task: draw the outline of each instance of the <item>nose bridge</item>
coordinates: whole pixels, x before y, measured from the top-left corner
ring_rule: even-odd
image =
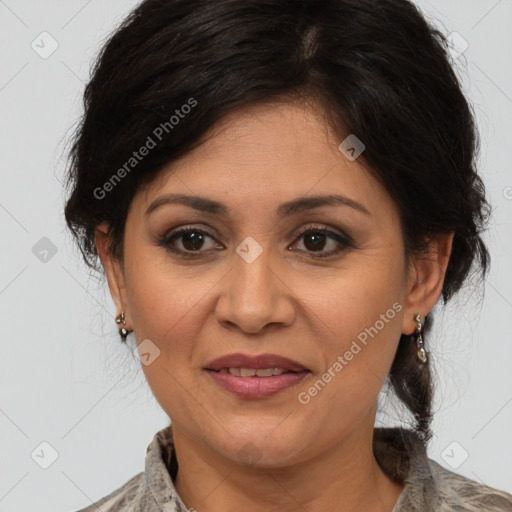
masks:
[[[281,281],[276,274],[274,258],[274,254],[269,245],[261,244],[251,237],[247,237],[236,249],[232,270],[227,277],[226,286],[217,306],[217,316],[220,321],[227,321],[238,326],[246,332],[257,332],[269,323],[280,323],[289,324],[293,318],[293,307],[283,290]]]
[[[271,269],[272,259],[272,252],[268,243],[265,247],[252,237],[247,237],[236,249],[237,255],[234,260],[232,290],[238,296],[239,300],[244,301],[246,297],[252,297],[256,300],[264,299],[264,303],[270,305],[273,293],[272,286],[272,279],[273,273]],[[250,306],[251,300],[246,306]]]

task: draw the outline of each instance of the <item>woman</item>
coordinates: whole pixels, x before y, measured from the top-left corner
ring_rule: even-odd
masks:
[[[157,433],[146,454],[146,470],[84,511],[110,511],[297,511],[512,511],[512,496],[448,471],[426,456],[431,420],[432,385],[429,354],[423,341],[433,320],[429,314],[441,295],[445,303],[460,289],[473,265],[485,275],[490,257],[480,235],[489,215],[483,185],[475,169],[476,131],[470,109],[449,62],[445,41],[409,1],[292,0],[144,0],[105,44],[85,92],[85,113],[72,148],[66,218],[89,266],[105,272],[116,307],[121,341],[133,336],[149,386],[173,424]],[[388,383],[415,418],[413,428],[375,428],[378,394]]]

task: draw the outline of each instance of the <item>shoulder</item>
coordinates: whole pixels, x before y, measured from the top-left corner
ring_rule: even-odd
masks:
[[[404,489],[392,512],[423,512],[427,511],[444,512],[512,512],[512,495],[508,493],[480,483],[449,470],[428,457],[425,445],[415,432],[401,428],[377,428],[374,432],[374,453],[383,470],[393,479],[404,484]]]
[[[512,512],[512,495],[508,493],[480,483],[449,470],[439,464],[431,459],[427,459],[434,480],[436,489],[441,505],[439,512],[447,512],[463,510],[469,512]]]
[[[177,460],[174,453],[171,427],[169,426],[156,433],[152,441],[147,448],[146,453],[144,471],[137,474],[117,489],[93,504],[76,512],[125,512],[130,509],[139,512],[186,512],[187,510],[176,490],[171,476],[176,473]]]
[[[134,503],[140,504],[144,501],[145,489],[145,474],[142,472],[133,477],[117,489],[106,496],[87,507],[76,512],[98,512],[99,509],[103,512],[118,512],[125,511],[128,506],[133,506]],[[141,508],[138,510],[147,510]]]

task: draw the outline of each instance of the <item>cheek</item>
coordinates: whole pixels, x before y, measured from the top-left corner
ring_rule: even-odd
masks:
[[[314,284],[308,279],[304,280],[312,286],[302,289],[302,296],[314,310],[315,314],[325,325],[331,334],[338,335],[345,341],[349,338],[355,338],[362,332],[380,320],[383,314],[387,332],[391,330],[388,326],[399,324],[399,310],[403,309],[404,295],[404,283],[396,277],[403,275],[403,266],[398,254],[375,254],[356,255],[353,259],[353,264],[349,265],[333,274],[316,279]],[[377,326],[379,331],[384,329],[380,321]],[[296,285],[301,287],[299,279]]]
[[[138,345],[148,338],[157,348],[157,357],[148,365],[142,364],[142,369],[154,396],[163,409],[170,415],[171,411],[187,411],[189,415],[194,414],[194,364],[198,365],[195,355],[196,340],[200,338],[205,318],[200,316],[207,298],[205,290],[210,290],[215,284],[208,285],[209,279],[193,279],[181,270],[177,270],[168,263],[155,262],[154,258],[143,258],[141,254],[132,254],[132,259],[126,259],[127,291],[129,308]]]
[[[376,404],[377,397],[385,382],[394,357],[401,332],[403,306],[401,302],[400,291],[392,279],[383,278],[384,273],[375,273],[380,275],[381,280],[368,274],[364,280],[359,276],[334,282],[325,296],[310,297],[313,313],[322,336],[316,336],[315,346],[310,347],[321,355],[325,367],[307,384],[299,398],[298,410],[307,413],[309,417],[323,418],[327,409],[331,420],[324,426],[326,439],[339,434],[339,429],[350,428]]]
[[[307,300],[317,326],[317,350],[323,353],[326,369],[339,375],[343,374],[343,379],[338,379],[338,384],[349,385],[354,393],[362,395],[376,393],[384,383],[390,368],[401,335],[404,297],[403,283],[396,278],[402,271],[401,261],[399,257],[393,259],[374,257],[358,270],[353,267],[341,273],[334,279],[326,279],[317,283],[316,288],[310,288]]]
[[[168,271],[155,266],[149,266],[142,271],[141,267],[133,277],[128,290],[130,311],[133,319],[133,326],[139,339],[151,338],[161,349],[169,347],[173,351],[186,349],[186,339],[193,339],[196,330],[200,329],[201,323],[195,319],[202,306],[202,300],[206,300],[205,291],[210,287],[199,279],[187,279],[182,276],[170,275]],[[179,344],[171,342],[176,339],[182,340]],[[183,336],[185,330],[187,334]]]
[[[171,334],[173,328],[194,306],[200,299],[201,291],[196,280],[187,278],[187,269],[172,264],[170,257],[165,251],[146,239],[146,235],[133,229],[133,236],[126,238],[125,253],[125,266],[127,299],[134,328],[140,340],[153,337],[156,341],[165,339],[167,333]],[[135,243],[134,240],[141,240],[141,243]]]
[[[157,399],[159,399],[158,389],[162,388],[175,390],[181,380],[180,373],[182,368],[190,367],[190,363],[193,340],[197,336],[201,323],[193,320],[205,288],[199,286],[198,280],[187,278],[186,274],[170,264],[163,251],[157,250],[153,247],[143,247],[128,243],[125,252],[125,263],[127,300],[137,345],[148,339],[157,347],[158,358],[151,364],[141,366]]]

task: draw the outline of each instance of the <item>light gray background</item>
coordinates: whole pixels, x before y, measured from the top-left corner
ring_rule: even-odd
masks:
[[[111,30],[137,2],[129,0],[45,1],[0,0],[0,124],[2,145],[0,155],[0,253],[0,330],[2,353],[0,360],[0,511],[72,511],[84,507],[115,489],[144,468],[145,451],[154,434],[169,423],[145,382],[138,360],[120,343],[113,316],[115,312],[108,291],[88,275],[65,230],[63,216],[64,195],[61,183],[65,162],[64,143],[81,111],[81,96],[93,55]],[[427,15],[441,21],[444,33],[459,32],[470,46],[456,63],[475,107],[482,136],[481,168],[495,212],[487,238],[494,261],[483,301],[479,302],[480,289],[468,289],[437,318],[434,332],[427,341],[439,375],[434,439],[428,454],[441,464],[475,480],[512,492],[512,291],[512,229],[511,123],[512,107],[512,79],[509,61],[512,45],[512,2],[508,0],[432,0],[419,2]],[[30,46],[43,30],[49,32],[60,46],[48,59],[41,58]],[[31,249],[45,236],[57,247],[44,263]],[[58,459],[47,469],[42,469],[31,456],[40,462],[50,462],[51,449],[40,443],[47,442],[58,452]],[[378,420],[392,425],[393,415],[381,414]]]

